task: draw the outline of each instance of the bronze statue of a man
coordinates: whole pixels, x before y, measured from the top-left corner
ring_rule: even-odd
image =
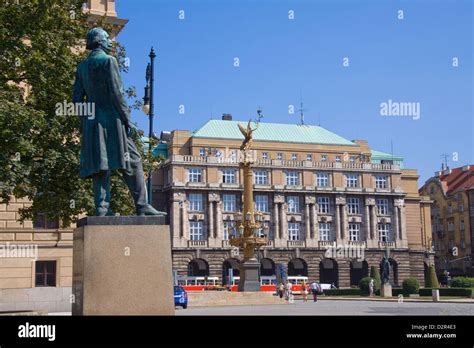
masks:
[[[95,114],[91,117],[81,117],[81,137],[80,176],[84,178],[92,177],[97,216],[111,216],[115,215],[110,208],[110,170],[117,170],[121,172],[122,176],[130,191],[134,200],[137,215],[163,215],[167,213],[159,212],[147,203],[147,194],[141,157],[131,137],[131,132],[135,130],[135,126],[131,123],[129,110],[123,94],[124,92],[117,61],[110,53],[112,48],[112,43],[107,32],[101,28],[93,28],[88,32],[86,40],[86,48],[91,51],[88,57],[78,65],[73,95],[73,103],[93,103]]]

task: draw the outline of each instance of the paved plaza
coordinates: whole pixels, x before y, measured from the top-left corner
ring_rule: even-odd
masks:
[[[292,304],[254,306],[230,306],[189,308],[184,310],[180,308],[176,308],[176,315],[325,315],[419,315],[432,315],[436,316],[457,315],[474,315],[474,303],[470,302],[462,303],[405,302],[400,303],[395,301],[390,302],[384,301],[344,300],[319,300],[317,303],[296,301]]]

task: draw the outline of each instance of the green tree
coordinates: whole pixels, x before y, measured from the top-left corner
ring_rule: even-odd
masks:
[[[76,67],[88,52],[77,48],[83,47],[86,33],[89,28],[86,15],[82,12],[83,0],[31,0],[27,1],[1,0],[0,9],[0,202],[9,203],[11,196],[26,197],[33,201],[32,206],[20,211],[22,219],[32,219],[40,212],[46,214],[48,219],[59,219],[63,227],[69,226],[82,213],[93,214],[94,210],[91,181],[79,178],[80,133],[79,128],[80,121],[78,117],[56,115],[56,103],[70,102]],[[112,208],[123,215],[134,213],[133,202],[123,182],[117,175],[112,175],[111,188],[114,199]],[[117,43],[115,53],[122,71],[127,72],[127,67],[124,62],[125,48]],[[132,107],[139,107],[134,88],[129,88],[126,92]],[[136,136],[137,147],[143,151],[144,145],[141,139],[143,131]],[[157,163],[148,157],[145,161],[145,170]],[[104,18],[100,24],[110,30]]]
[[[429,265],[427,272],[427,276],[425,280],[425,288],[440,288],[439,283],[436,275],[435,268],[432,264],[430,267]]]

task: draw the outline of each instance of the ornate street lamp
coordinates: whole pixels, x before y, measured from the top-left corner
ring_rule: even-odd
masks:
[[[148,144],[149,142],[148,151],[151,156],[152,148],[152,139],[156,138],[153,131],[153,121],[154,113],[153,106],[154,108],[153,99],[154,75],[154,59],[156,55],[152,46],[149,55],[150,61],[147,65],[146,72],[146,84],[143,98],[144,102],[142,110],[145,114],[149,116],[149,137]],[[147,185],[148,187],[148,202],[151,206],[152,202],[152,169],[150,169]]]

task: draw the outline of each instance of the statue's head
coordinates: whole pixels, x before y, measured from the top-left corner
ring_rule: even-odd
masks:
[[[97,48],[103,49],[106,53],[110,53],[112,49],[112,42],[109,38],[109,34],[103,29],[99,27],[92,28],[87,34],[86,41],[86,48],[90,50]]]

